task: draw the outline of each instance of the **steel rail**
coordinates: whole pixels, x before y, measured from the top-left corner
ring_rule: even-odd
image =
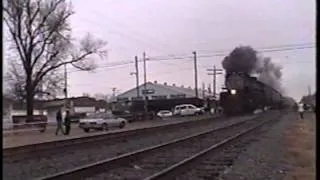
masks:
[[[92,163],[68,170],[47,176],[38,178],[40,180],[57,180],[78,179],[82,179],[85,177],[91,176],[95,174],[100,173],[108,169],[113,169],[122,165],[140,156],[142,156],[146,153],[157,151],[167,146],[182,142],[209,134],[215,132],[228,129],[245,123],[251,121],[252,121],[257,119],[261,117],[254,117],[252,118],[233,123],[231,125],[227,125],[222,127],[214,128],[198,133],[197,133],[184,137],[173,140],[153,146],[145,148],[132,152],[121,155],[116,157],[110,158],[93,163]]]
[[[186,168],[190,167],[191,164],[209,154],[224,148],[227,144],[228,145],[242,137],[261,127],[266,124],[270,123],[274,121],[274,119],[270,120],[264,121],[253,127],[247,129],[235,135],[225,139],[213,145],[206,149],[202,150],[202,151],[191,156],[173,165],[154,174],[148,177],[143,179],[144,180],[159,180],[164,179],[166,180],[175,178],[175,176],[180,174],[185,171]]]
[[[84,144],[94,142],[98,142],[106,140],[120,138],[134,135],[142,133],[152,132],[156,131],[165,130],[169,128],[175,128],[183,126],[191,126],[196,124],[203,123],[209,122],[214,119],[215,120],[223,119],[223,117],[214,117],[203,117],[200,119],[191,120],[183,122],[179,122],[157,125],[148,127],[144,127],[136,129],[131,129],[126,131],[114,132],[107,132],[102,134],[79,137],[54,141],[50,141],[34,144],[30,144],[21,146],[5,148],[3,150],[3,157],[10,157],[20,155],[25,155],[29,153],[43,152],[47,150],[50,151],[54,150],[56,148],[65,147]]]

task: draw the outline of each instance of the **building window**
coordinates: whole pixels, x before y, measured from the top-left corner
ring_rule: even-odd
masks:
[[[174,95],[170,95],[170,98],[173,99],[185,98],[187,96],[184,94],[176,94]]]
[[[162,95],[158,96],[152,96],[153,101],[154,100],[167,99],[167,96],[164,95],[160,96]]]

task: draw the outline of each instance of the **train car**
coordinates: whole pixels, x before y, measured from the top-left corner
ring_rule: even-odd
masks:
[[[221,92],[220,97],[220,103],[223,108],[226,115],[236,115],[250,113],[257,109],[264,109],[264,107],[279,108],[281,100],[281,94],[272,88],[263,83],[259,81],[254,77],[251,77],[244,73],[231,73],[226,76],[225,84],[227,91],[225,92]]]

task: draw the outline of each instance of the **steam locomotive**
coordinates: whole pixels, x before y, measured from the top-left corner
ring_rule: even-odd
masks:
[[[263,109],[266,107],[273,109],[277,109],[281,108],[282,104],[282,95],[277,91],[271,87],[257,80],[257,78],[249,76],[248,74],[236,72],[226,74],[225,85],[227,91],[220,93],[220,104],[223,110],[226,115],[238,115],[242,114],[251,113],[257,109]]]

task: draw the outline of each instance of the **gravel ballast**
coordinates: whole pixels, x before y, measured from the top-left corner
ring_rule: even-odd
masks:
[[[242,131],[247,128],[252,126],[257,123],[256,119],[243,123],[217,131],[212,131],[208,133],[177,143],[175,143],[157,150],[149,152],[145,152],[142,156],[137,157],[129,161],[130,163],[114,169],[107,169],[102,173],[93,177],[87,178],[91,180],[94,179],[143,179],[151,175],[185,159],[209,147],[213,144],[217,143]],[[139,167],[138,171],[135,166]]]
[[[202,125],[198,127],[186,129],[178,129],[174,132],[166,133],[160,132],[156,132],[152,135],[147,136],[141,136],[138,138],[130,138],[126,140],[112,144],[104,144],[92,146],[88,146],[88,148],[84,149],[65,149],[61,148],[59,152],[50,156],[33,158],[15,161],[4,160],[3,165],[4,169],[3,173],[3,177],[8,180],[15,179],[23,179],[25,180],[43,176],[48,175],[89,163],[95,162],[106,158],[110,158],[125,153],[133,151],[150,146],[154,145],[197,132],[210,128],[213,126],[220,126],[228,124],[222,121],[212,121],[211,127]],[[236,121],[244,120],[244,118],[237,118]],[[226,121],[229,122],[235,122],[233,121]]]
[[[298,118],[297,113],[290,113],[282,117],[280,121],[276,123],[264,133],[259,137],[255,138],[255,142],[251,143],[245,149],[238,157],[233,163],[231,167],[226,170],[224,174],[220,175],[220,180],[282,180],[287,172],[291,170],[292,166],[286,163],[284,159],[285,152],[285,141],[284,137],[286,130],[290,128]]]

